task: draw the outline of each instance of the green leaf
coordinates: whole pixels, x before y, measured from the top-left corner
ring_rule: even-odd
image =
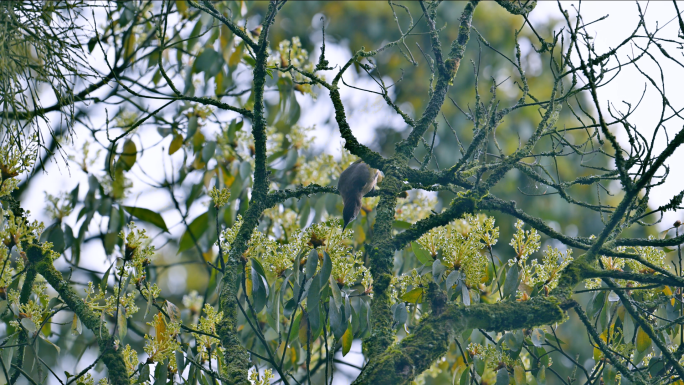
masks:
[[[625,314],[622,329],[623,327],[623,334],[626,341],[632,341],[633,336],[634,338],[635,326],[632,318],[629,314]]]
[[[617,370],[611,365],[610,364],[606,364],[603,374],[603,381],[604,385],[614,385],[616,384],[616,380]],[[654,363],[655,360],[650,361]]]
[[[20,322],[23,327],[25,328],[29,335],[29,337],[34,337],[37,332],[37,327],[35,323],[29,318],[22,318]]]
[[[150,366],[146,364],[145,364],[140,371],[140,374],[138,378],[137,384],[143,384],[147,382],[145,381],[149,381],[150,371]]]
[[[420,263],[424,265],[429,265],[433,263],[433,259],[429,251],[426,250],[423,246],[416,242],[411,242],[411,247],[413,252]]]
[[[296,317],[292,326],[290,334],[288,338],[288,342],[292,342],[294,338],[294,337],[298,335],[299,327],[301,321],[302,315],[301,311]]]
[[[40,333],[40,338],[45,342],[50,345],[57,351],[57,355],[59,355],[61,351],[60,347],[55,344],[48,339],[48,338],[41,334]]]
[[[160,362],[156,364],[154,376],[155,380],[154,385],[165,385],[167,380],[168,375],[167,362]]]
[[[541,329],[535,328],[537,329],[534,329],[531,335],[531,339],[535,347],[542,347],[543,341],[544,343],[545,337],[543,332]]]
[[[538,372],[536,377],[537,383],[537,385],[546,385],[546,383],[545,366],[541,366]]]
[[[310,325],[312,330],[317,330],[320,326],[320,314],[319,310],[320,294],[320,280],[318,276],[315,276],[311,283],[307,296],[307,305],[308,317]]]
[[[316,272],[316,271],[318,264],[318,252],[315,248],[308,254],[306,265],[305,264],[306,272],[305,270],[307,280],[313,276]]]
[[[469,385],[471,382],[470,375],[470,371],[467,369],[466,369],[461,376],[459,383],[459,385]]]
[[[345,356],[350,350],[352,345],[353,337],[352,329],[351,324],[348,324],[348,325],[347,329],[343,335],[341,340],[342,344],[342,355]]]
[[[209,224],[208,221],[208,212],[206,212],[199,216],[192,221],[188,227],[188,228],[181,237],[179,242],[178,253],[180,253],[191,248],[195,246],[193,239],[193,235],[197,241],[207,229]]]
[[[408,318],[408,314],[407,312],[406,305],[403,303],[399,303],[394,305],[393,315],[394,321],[394,323],[393,328],[397,328],[405,324]]]
[[[263,266],[259,260],[253,257],[251,258],[252,264],[252,265],[262,277],[266,278],[266,273],[264,268],[263,267]]]
[[[185,359],[182,349],[181,351],[180,349],[175,351],[175,356],[178,369],[179,373],[183,373],[185,366]]]
[[[486,365],[486,361],[478,355],[475,355],[473,359],[474,367],[476,372],[477,372],[481,377],[484,372]]]
[[[508,372],[505,366],[504,367],[500,369],[497,371],[496,380],[496,385],[508,385],[510,380]]]
[[[259,313],[263,308],[267,301],[268,293],[268,287],[265,279],[258,271],[257,264],[252,264],[251,272],[252,286],[253,305],[256,312]]]
[[[423,288],[417,287],[408,292],[403,294],[400,298],[402,301],[412,303],[422,303],[423,301],[423,297],[424,293]]]
[[[105,292],[107,288],[108,284],[108,278],[111,270],[114,265],[113,263],[106,271],[104,274],[100,283],[100,288],[102,292]]]
[[[196,73],[205,72],[206,76],[210,78],[215,76],[220,71],[223,64],[223,59],[221,54],[217,53],[212,47],[206,47],[202,52],[197,58],[194,63],[194,68]]]
[[[57,222],[55,227],[51,230],[47,238],[47,241],[52,243],[54,251],[61,254],[65,248],[65,238],[64,233],[59,222]]]
[[[511,266],[507,273],[505,282],[503,292],[504,297],[508,297],[512,295],[515,296],[515,294],[519,285],[520,278],[519,273],[519,268],[517,263]]]
[[[462,295],[462,301],[465,306],[470,306],[471,302],[470,294],[468,289],[463,280],[460,284]]]
[[[337,283],[332,276],[329,279],[329,281],[332,293],[332,297],[334,298],[335,306],[339,308],[343,303],[341,292]]]
[[[152,224],[161,229],[165,232],[169,232],[164,220],[160,214],[145,208],[136,207],[130,206],[123,206],[124,210],[133,216],[141,220]]]
[[[411,228],[412,224],[408,222],[399,220],[394,220],[392,224],[393,229],[404,230]]]
[[[432,270],[433,280],[437,283],[439,284],[441,282],[441,278],[442,274],[446,271],[446,268],[439,259],[436,259],[432,264]]]
[[[326,282],[328,282],[332,269],[332,263],[330,258],[327,252],[324,251],[323,263],[322,264],[321,269],[319,273],[320,279],[320,287],[322,288],[324,287]]]

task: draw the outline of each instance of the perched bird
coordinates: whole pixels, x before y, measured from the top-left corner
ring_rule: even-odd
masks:
[[[341,173],[338,183],[338,190],[344,202],[343,217],[344,222],[343,231],[347,225],[357,217],[360,211],[362,203],[362,197],[374,189],[377,183],[381,182],[383,175],[381,171],[372,168],[361,160],[358,160],[351,165]]]

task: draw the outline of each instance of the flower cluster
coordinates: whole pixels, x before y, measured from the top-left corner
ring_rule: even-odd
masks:
[[[332,155],[326,154],[322,154],[309,161],[303,163],[299,169],[295,178],[294,183],[303,185],[316,184],[323,186],[329,185],[332,180],[336,180],[344,169],[359,158],[349,153],[346,149],[342,149],[341,154],[341,160],[336,160]]]
[[[23,243],[32,244],[39,239],[44,229],[44,225],[42,222],[34,221],[30,223],[23,217],[19,216],[15,216],[11,210],[2,210],[0,207],[0,215],[2,219],[0,230],[0,240],[6,247],[10,249],[15,246],[18,252],[23,252]],[[31,212],[26,212],[27,217]]]
[[[157,313],[154,317],[153,322],[147,323],[155,329],[154,336],[145,335],[146,344],[144,350],[148,355],[148,361],[161,363],[168,359],[171,368],[176,368],[175,351],[180,350],[180,344],[177,340],[177,336],[180,332],[180,322],[174,321],[167,321],[162,313]]]
[[[228,189],[224,188],[220,190],[214,187],[208,193],[213,202],[215,207],[218,208],[225,206],[227,204],[230,197],[230,192]]]
[[[321,259],[323,250],[329,255],[332,263],[331,275],[338,283],[351,285],[360,280],[360,281],[368,292],[372,285],[372,278],[368,269],[364,266],[362,251],[354,252],[352,245],[353,230],[348,229],[342,233],[338,221],[334,220],[313,225],[303,231],[293,226],[292,233],[287,235],[286,239],[275,239],[255,229],[249,244],[249,248],[245,256],[257,258],[268,272],[273,274],[277,277],[281,276],[285,271],[292,268],[297,255],[303,255],[314,249],[319,250]],[[242,221],[240,216],[233,227],[227,229],[223,232],[221,241],[224,250],[229,250],[230,244],[234,241]]]
[[[393,276],[391,282],[391,289],[390,298],[393,303],[398,301],[401,296],[413,289],[419,287],[427,287],[430,281],[429,275],[420,275],[416,269],[412,269],[409,273],[404,274],[400,276]]]
[[[198,324],[192,324],[192,328],[202,332],[206,334],[192,333],[196,340],[197,351],[202,363],[212,358],[216,359],[223,354],[223,349],[220,345],[220,341],[216,338],[211,337],[207,334],[215,335],[217,334],[216,326],[223,317],[223,312],[219,312],[212,306],[208,304],[205,304],[204,309],[205,316],[201,317]]]
[[[252,385],[267,385],[271,383],[271,380],[275,378],[273,374],[271,369],[265,369],[264,374],[260,378],[258,370],[251,369],[249,373],[249,380]]]
[[[7,142],[0,146],[0,183],[0,197],[6,196],[16,189],[19,183],[16,176],[30,169],[33,165],[36,159],[38,151],[37,146],[38,140],[35,136],[27,138],[23,142],[19,136],[11,135],[5,135]],[[21,128],[15,127],[9,127],[10,132],[22,132]]]
[[[134,374],[139,363],[138,357],[138,353],[127,344],[122,353],[126,367],[129,377]]]
[[[482,252],[486,246],[495,244],[499,234],[498,227],[494,227],[494,219],[483,215],[475,216],[467,214],[463,219],[457,220],[446,226],[432,229],[416,241],[431,253],[434,258],[441,254],[442,263],[449,269],[458,270],[464,273],[466,277],[465,282],[469,287],[478,286],[482,280],[486,276],[488,260]]]
[[[314,68],[314,64],[309,61],[309,54],[307,50],[302,47],[299,37],[295,36],[291,41],[285,39],[279,43],[278,50],[272,53],[269,57],[267,65],[270,67],[287,67],[291,65],[296,68],[308,72],[312,72]],[[293,80],[295,90],[304,94],[308,94],[315,98],[315,95],[310,84],[298,84],[309,81],[304,76],[294,71],[289,71],[286,76]]]
[[[437,204],[438,200],[436,196],[431,197],[427,197],[421,194],[417,194],[413,199],[409,199],[401,200],[397,206],[395,212],[395,219],[398,220],[413,223],[426,218],[431,215]]]

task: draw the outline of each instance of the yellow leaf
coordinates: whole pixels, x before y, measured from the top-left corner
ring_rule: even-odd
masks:
[[[598,362],[601,358],[602,358],[603,354],[600,349],[599,349],[595,347],[593,350],[593,357],[594,361]]]
[[[222,24],[220,31],[220,45],[221,49],[224,53],[224,59],[227,61],[229,58],[229,56],[225,56],[230,53],[230,48],[229,44],[232,40],[232,33],[226,25]]]
[[[218,96],[224,93],[225,89],[224,85],[223,87],[223,82],[224,78],[223,71],[219,71],[215,78],[215,95]]]
[[[662,291],[665,295],[670,296],[671,296],[674,294],[669,286],[665,286],[665,287]],[[676,305],[675,304],[675,299],[673,296],[670,301],[672,306]]]
[[[236,49],[231,55],[228,61],[229,67],[233,67],[237,65],[240,61],[241,60],[244,48],[244,43],[240,43]]]
[[[361,225],[357,225],[359,226],[354,226],[354,236],[355,240],[358,244],[362,244],[365,242],[366,238],[366,234]]]
[[[636,343],[637,351],[642,352],[649,348],[651,344],[651,339],[644,330],[640,327],[637,333]]]
[[[180,149],[183,143],[183,138],[180,134],[176,134],[173,139],[169,147],[169,148],[168,152],[170,156]]]
[[[304,316],[303,316],[300,322],[298,334],[299,339],[301,344],[304,346],[309,343],[308,342],[308,317]]]
[[[351,323],[348,323],[348,325],[347,329],[343,335],[342,338],[342,352],[343,356],[347,356],[346,355],[350,350],[352,343],[353,339],[353,335],[351,325]]]
[[[132,62],[135,58],[133,57],[135,46],[136,37],[134,32],[131,31],[131,32],[128,38],[124,44],[124,59]]]
[[[187,15],[188,10],[188,6],[185,0],[176,0],[176,7],[179,12],[180,13],[184,16]]]
[[[125,170],[130,170],[134,164],[136,160],[137,156],[137,148],[134,142],[129,138],[124,144],[122,152],[119,159],[123,163]]]
[[[516,385],[526,385],[525,371],[524,370],[520,365],[516,365],[514,368],[514,377]]]

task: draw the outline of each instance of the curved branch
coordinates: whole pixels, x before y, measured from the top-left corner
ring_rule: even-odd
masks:
[[[43,255],[42,251],[37,245],[31,245],[27,250],[27,256],[37,272],[43,276],[46,280],[58,293],[60,297],[64,302],[79,318],[86,327],[93,332],[99,346],[102,359],[108,370],[108,377],[111,384],[116,385],[129,385],[130,383],[123,357],[121,353],[121,349],[116,349],[114,345],[114,339],[110,337],[106,324],[94,313],[90,310],[80,297],[69,285],[60,272],[56,270],[52,263],[51,259]]]

